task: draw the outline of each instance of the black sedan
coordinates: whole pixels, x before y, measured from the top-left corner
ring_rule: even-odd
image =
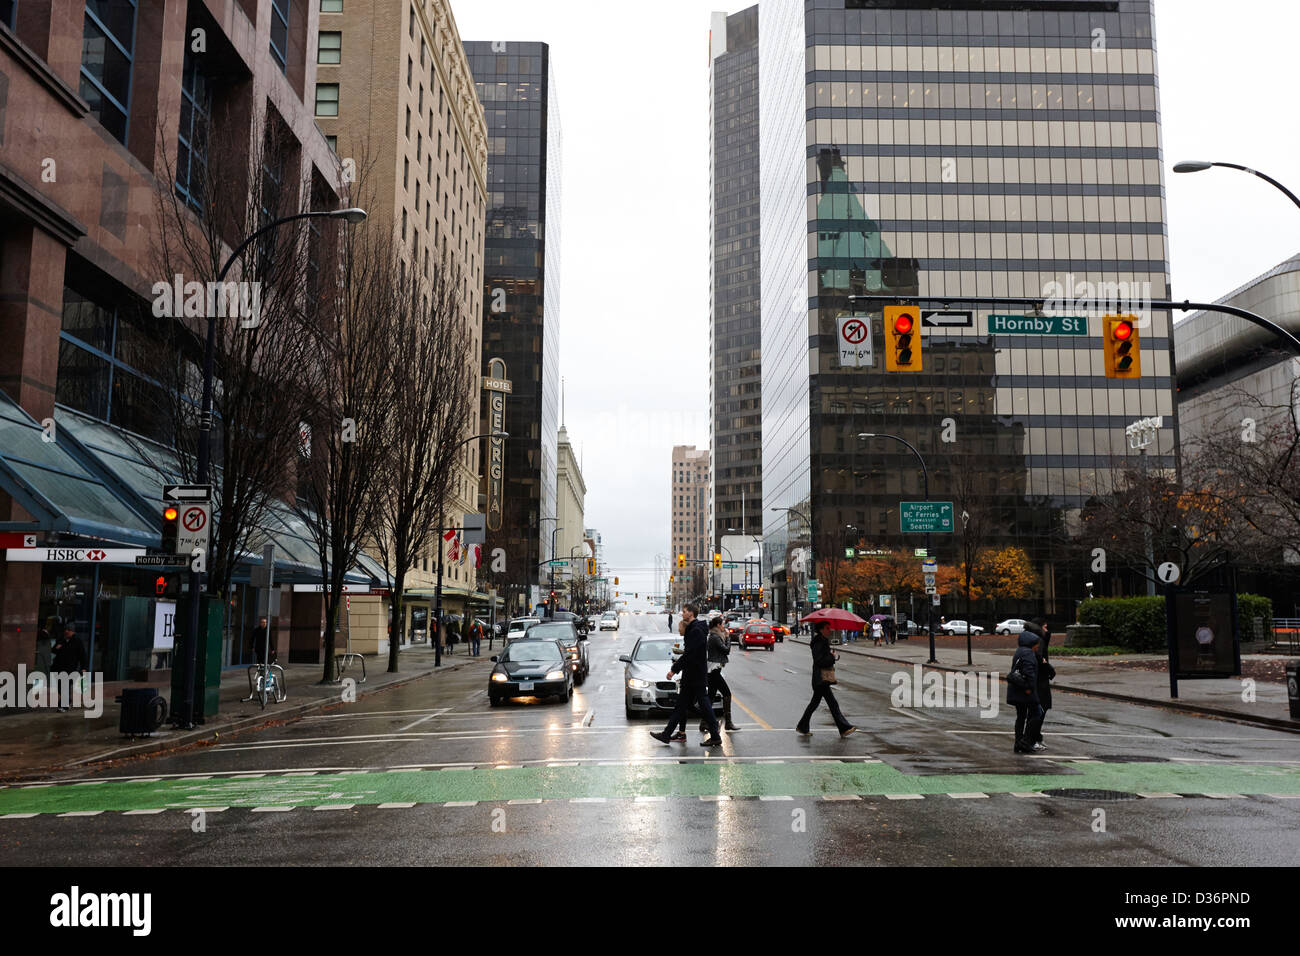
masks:
[[[573,670],[569,664],[568,653],[558,641],[526,638],[514,641],[498,656],[493,656],[494,667],[489,680],[488,694],[490,706],[499,706],[504,700],[519,697],[543,697],[556,696],[564,703],[572,699],[574,684]]]
[[[577,685],[582,685],[589,674],[590,668],[588,645],[585,635],[581,634],[574,623],[566,621],[547,621],[532,625],[525,631],[525,638],[532,639],[555,640],[562,644],[568,654]]]

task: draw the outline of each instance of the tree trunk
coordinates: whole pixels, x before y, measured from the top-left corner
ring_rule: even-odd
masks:
[[[393,611],[393,620],[392,631],[390,635],[390,645],[388,673],[398,673],[399,647],[405,637],[405,606],[402,598],[406,569],[399,560],[395,569],[394,589],[392,601]]]

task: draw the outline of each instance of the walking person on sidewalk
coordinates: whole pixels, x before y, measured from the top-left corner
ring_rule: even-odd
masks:
[[[1044,617],[1035,617],[1025,627],[1032,628],[1039,637],[1036,653],[1038,666],[1037,684],[1038,700],[1042,713],[1042,718],[1039,723],[1036,738],[1031,745],[1033,752],[1042,752],[1046,750],[1042,730],[1042,726],[1045,721],[1046,713],[1052,708],[1051,682],[1056,676],[1055,668],[1050,664],[1048,657],[1051,634]]]
[[[682,610],[682,620],[685,625],[684,652],[673,664],[667,676],[670,681],[680,670],[682,678],[676,706],[664,731],[657,733],[652,732],[651,736],[664,743],[671,743],[672,732],[679,722],[684,727],[692,703],[697,705],[710,733],[709,739],[701,741],[701,746],[713,747],[722,745],[719,726],[713,714],[708,692],[707,655],[708,629],[704,622],[698,619],[698,606],[688,603]]]
[[[708,633],[707,657],[709,670],[707,683],[708,699],[711,710],[714,692],[720,692],[723,699],[724,715],[723,726],[730,732],[738,729],[732,721],[732,694],[722,672],[729,659],[730,642],[722,618],[713,621]],[[702,719],[699,728],[701,733],[705,732],[706,724]]]
[[[848,722],[842,713],[831,686],[834,681],[834,671],[837,655],[831,650],[824,622],[815,622],[812,627],[810,646],[812,661],[812,698],[796,728],[797,732],[806,736],[811,734],[810,720],[822,701],[826,701],[842,738],[854,733],[856,728]]]
[[[476,618],[471,625],[469,633],[469,651],[471,655],[475,657],[479,656],[482,633],[482,626]]]
[[[1015,742],[1014,751],[1018,754],[1032,753],[1041,727],[1043,714],[1038,694],[1039,665],[1036,650],[1040,638],[1034,631],[1026,629],[1021,632],[1008,676],[1007,703],[1016,707]],[[1017,682],[1011,676],[1019,672],[1023,683]]]
[[[67,696],[70,692],[70,681],[67,675],[75,673],[80,677],[87,665],[85,649],[70,620],[63,625],[62,637],[53,646],[52,673],[63,675],[59,681],[58,712],[66,712],[68,708]]]

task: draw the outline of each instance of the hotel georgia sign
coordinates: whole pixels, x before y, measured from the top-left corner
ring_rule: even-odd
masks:
[[[504,438],[492,437],[488,441],[487,484],[487,528],[492,531],[499,531],[502,526],[504,479]],[[505,432],[505,412],[506,396],[512,392],[511,382],[506,378],[507,372],[505,362],[499,358],[493,358],[488,363],[489,374],[483,378],[483,388],[488,394],[489,431],[494,434]]]

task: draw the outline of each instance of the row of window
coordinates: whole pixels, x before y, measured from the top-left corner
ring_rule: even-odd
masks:
[[[1118,86],[1070,84],[1047,86],[1025,83],[985,83],[957,84],[949,83],[931,84],[906,82],[837,82],[808,85],[806,107],[889,108],[917,108],[1071,110],[1153,111],[1157,108],[1155,87],[1150,85],[1128,85]]]

